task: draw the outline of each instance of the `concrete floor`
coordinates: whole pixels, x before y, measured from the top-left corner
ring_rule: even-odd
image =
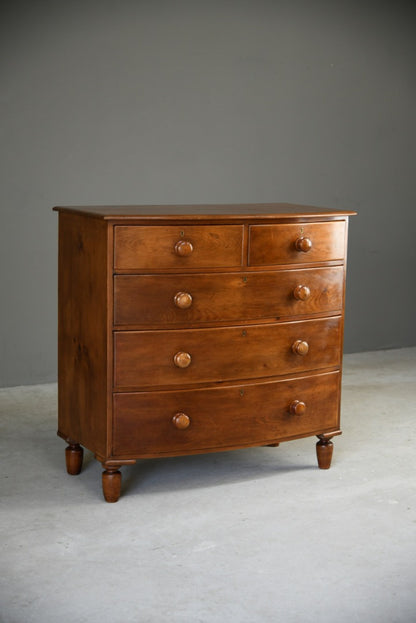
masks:
[[[67,476],[64,466],[64,442],[56,437],[56,384],[0,390],[1,434],[1,612],[2,623],[152,623],[269,622],[299,623],[411,623],[416,621],[416,435],[416,348],[345,356],[342,436],[334,439],[334,460],[329,472],[317,469],[313,438],[285,443],[276,449],[262,448],[182,458],[142,461],[133,467],[123,467],[123,496],[116,505],[103,502],[100,483],[101,466],[87,452],[81,476]]]

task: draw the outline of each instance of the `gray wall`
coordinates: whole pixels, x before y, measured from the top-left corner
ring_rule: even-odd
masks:
[[[2,2],[0,43],[1,81],[1,228],[0,385],[40,383],[56,379],[56,319],[57,215],[50,211],[55,204],[241,202],[287,201],[358,210],[360,215],[352,219],[350,232],[348,296],[345,347],[349,351],[416,345],[415,308],[415,56],[414,16],[411,2],[265,1],[112,1]]]

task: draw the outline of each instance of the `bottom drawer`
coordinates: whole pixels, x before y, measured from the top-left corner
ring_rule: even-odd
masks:
[[[232,386],[176,391],[122,393],[114,394],[113,437],[113,456],[138,458],[162,455],[175,455],[253,445],[311,435],[336,430],[339,425],[339,402],[340,372],[333,372],[300,378]]]

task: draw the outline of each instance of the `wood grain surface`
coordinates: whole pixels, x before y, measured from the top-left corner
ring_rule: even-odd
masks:
[[[170,454],[191,453],[196,450],[248,445],[262,445],[267,442],[276,441],[336,429],[339,424],[338,394],[340,373],[335,372],[298,379],[219,388],[212,388],[187,391],[125,393],[114,394],[114,455],[143,457]],[[172,420],[176,413],[185,414],[191,422],[185,429],[178,429]],[[290,405],[295,399],[305,403],[306,407],[304,414],[300,416],[290,414]]]
[[[232,273],[216,273],[161,275],[115,275],[114,280],[114,325],[165,326],[183,324],[227,322],[266,319],[277,320],[281,317],[338,312],[342,309],[343,278],[343,267],[313,269]],[[191,303],[183,309],[175,303],[175,296],[179,293],[188,293],[191,297]],[[295,290],[300,286],[308,286],[311,295],[305,300],[295,299]]]
[[[116,332],[114,336],[114,384],[117,389],[156,386],[185,385],[193,383],[212,383],[234,379],[246,379],[268,377],[336,366],[340,365],[341,317],[325,319],[251,326],[161,331],[134,331]],[[181,352],[188,353],[192,361],[187,367],[181,368],[174,364],[175,355]],[[297,340],[306,341],[310,347],[305,357],[294,353],[292,346]]]
[[[249,237],[249,265],[274,265],[291,263],[318,262],[343,259],[345,247],[345,221],[328,223],[281,224],[277,225],[251,225]],[[305,236],[311,243],[311,248],[306,252],[298,250],[295,242]]]
[[[224,267],[240,266],[242,262],[242,249],[243,227],[238,225],[222,226],[215,225],[209,226],[199,226],[178,224],[177,226],[115,226],[115,255],[114,264],[116,269],[156,269],[179,268],[185,270],[189,268]],[[182,241],[192,245],[192,251],[184,255],[179,254],[177,244]]]

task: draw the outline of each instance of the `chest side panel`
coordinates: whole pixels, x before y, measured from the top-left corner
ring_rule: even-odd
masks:
[[[73,214],[60,214],[59,227],[58,351],[58,376],[59,434],[80,443],[89,449],[102,455],[106,453],[107,425],[107,330],[108,326],[107,307],[107,223]]]

